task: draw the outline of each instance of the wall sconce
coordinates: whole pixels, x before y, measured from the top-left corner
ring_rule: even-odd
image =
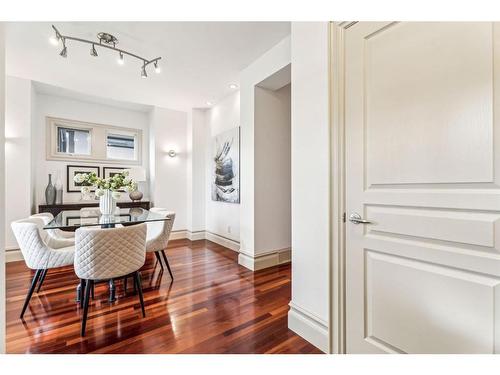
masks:
[[[175,150],[169,150],[168,153],[169,156],[173,158],[174,157],[177,155]]]

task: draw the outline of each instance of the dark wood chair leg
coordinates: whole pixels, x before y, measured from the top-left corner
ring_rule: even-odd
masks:
[[[141,277],[138,271],[134,273],[134,278],[135,284],[137,288],[139,296],[141,306],[143,317],[146,317],[145,311],[145,307],[144,303],[143,296],[141,281]]]
[[[95,285],[96,284],[92,283],[91,296],[92,300],[96,299],[95,298]]]
[[[156,251],[155,254],[156,257],[158,262],[159,262],[160,266],[163,271],[164,267],[162,263],[160,255],[158,251]]]
[[[76,289],[76,302],[78,303],[83,300],[83,290],[82,281],[81,279]]]
[[[39,293],[39,292],[44,281],[47,273],[48,271],[48,269],[44,269],[46,270],[43,270],[41,275],[37,290],[36,292]]]
[[[128,293],[127,292],[127,286],[128,276],[125,276],[123,279],[123,284],[124,294]]]
[[[36,270],[34,277],[33,277],[31,285],[25,300],[20,316],[21,319],[23,319],[24,314],[31,298],[37,283],[43,271],[42,269],[38,269],[40,270]]]
[[[165,250],[162,250],[161,252],[163,257],[172,280],[174,280],[173,274],[171,270],[171,268],[168,261],[167,257],[165,253]]]
[[[93,280],[87,280],[86,282],[84,302],[84,309],[81,327],[81,337],[85,336],[86,327],[88,312],[89,301],[92,288],[93,288],[94,282]]]
[[[83,307],[84,305],[84,296],[86,289],[87,282],[85,279],[81,279],[80,282],[80,286],[79,284],[80,289],[79,293],[80,293],[79,299],[80,305],[80,307]]]

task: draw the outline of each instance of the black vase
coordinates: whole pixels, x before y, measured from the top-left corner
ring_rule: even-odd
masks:
[[[51,205],[55,204],[56,198],[56,189],[54,185],[52,183],[52,176],[53,175],[49,174],[49,181],[47,186],[45,190],[45,194],[46,202],[47,205]]]

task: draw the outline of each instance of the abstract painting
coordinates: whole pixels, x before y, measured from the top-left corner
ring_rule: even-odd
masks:
[[[212,200],[229,203],[240,203],[240,151],[239,126],[216,136],[213,142],[213,172],[211,184],[212,184]]]

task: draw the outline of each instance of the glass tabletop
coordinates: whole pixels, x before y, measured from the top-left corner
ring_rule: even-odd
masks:
[[[130,208],[117,208],[113,215],[102,215],[98,207],[93,208],[84,208],[80,210],[66,210],[62,211],[50,222],[42,229],[75,229],[79,227],[88,226],[115,227],[113,226],[118,223],[125,224],[137,224],[147,222],[171,220],[159,213],[146,210],[138,207]]]

